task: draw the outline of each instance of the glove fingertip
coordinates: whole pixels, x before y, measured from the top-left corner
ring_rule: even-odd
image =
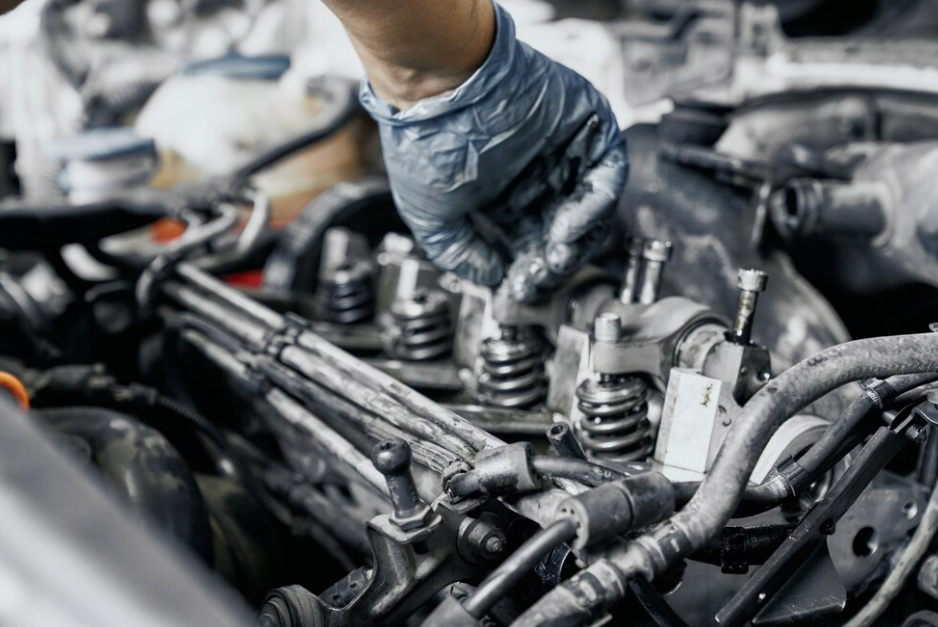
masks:
[[[555,274],[564,275],[574,268],[580,260],[582,253],[581,247],[575,244],[571,244],[560,242],[551,242],[547,248],[546,259],[549,270]]]
[[[510,277],[508,283],[509,293],[514,301],[523,304],[530,304],[536,301],[540,292],[537,287],[533,282],[526,278],[521,276]]]
[[[560,208],[552,222],[548,231],[548,239],[550,244],[572,244],[600,225],[601,221],[614,211],[616,198],[599,199],[594,197],[587,204],[586,199],[573,200],[569,202],[576,202],[578,211],[589,214],[585,216],[575,216],[573,212],[574,207],[566,206]]]
[[[493,288],[497,287],[501,283],[505,276],[505,269],[504,264],[498,255],[492,254],[480,261],[479,259],[468,260],[459,265],[454,271],[456,275],[478,285]]]
[[[481,265],[468,262],[462,264],[454,271],[457,276],[473,283],[487,287],[497,287],[505,277],[505,267],[500,259],[493,259],[489,262]]]

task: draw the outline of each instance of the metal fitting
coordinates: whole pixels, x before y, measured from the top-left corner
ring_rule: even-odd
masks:
[[[749,269],[740,269],[738,276],[737,287],[740,291],[736,317],[731,339],[735,344],[748,345],[751,341],[751,335],[759,294],[765,291],[768,280],[767,274],[761,270]]]
[[[641,268],[642,252],[644,248],[644,240],[640,238],[630,238],[628,243],[626,267],[623,279],[623,282],[619,297],[620,302],[628,304],[635,302]]]
[[[925,400],[918,404],[914,410],[915,415],[921,420],[920,425],[913,425],[913,427],[919,426],[922,428],[915,430],[914,434],[919,440],[914,439],[918,444],[928,436],[928,425],[938,426],[938,390],[931,390],[926,395]]]
[[[467,561],[474,564],[478,564],[497,559],[502,556],[507,547],[507,539],[504,532],[495,524],[494,518],[489,514],[484,514],[479,518],[466,518],[460,526],[457,536],[457,548],[461,556]]]
[[[915,444],[923,444],[927,439],[928,433],[928,429],[926,425],[918,424],[913,424],[908,427],[905,432],[906,437]]]
[[[449,494],[455,499],[494,497],[538,490],[541,486],[540,478],[534,473],[532,466],[532,458],[535,452],[531,444],[524,442],[483,450],[476,455],[474,470],[453,477],[447,487]]]
[[[582,459],[586,459],[586,455],[571,427],[567,422],[558,422],[547,429],[546,436],[549,442],[559,456],[569,458]]]
[[[622,321],[619,315],[615,313],[607,312],[599,315],[595,318],[594,323],[593,336],[597,342],[614,343],[620,340],[623,335]]]
[[[753,269],[740,269],[738,275],[737,288],[744,291],[763,292],[767,288],[768,276],[764,271]]]
[[[419,497],[411,471],[411,449],[405,441],[398,439],[391,439],[379,443],[373,448],[371,459],[375,468],[385,476],[395,513],[389,518],[401,531],[411,531],[427,526],[432,516],[432,511]]]
[[[928,403],[932,404],[936,408],[938,408],[938,390],[933,389],[928,391],[926,395],[926,399]]]
[[[673,248],[671,242],[663,240],[648,240],[643,243],[642,258],[644,262],[638,294],[638,302],[642,304],[653,304],[657,299],[665,264],[671,259]]]

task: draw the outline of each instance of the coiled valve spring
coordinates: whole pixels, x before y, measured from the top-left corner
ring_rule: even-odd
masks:
[[[320,285],[318,307],[320,317],[326,321],[344,325],[358,324],[374,317],[375,303],[371,267],[367,262],[344,263],[327,272],[320,279]]]
[[[528,408],[544,400],[547,392],[546,375],[544,367],[545,347],[542,339],[529,330],[503,326],[500,337],[486,339],[481,348],[482,367],[478,382],[479,395],[482,402],[489,405],[505,408]]]
[[[391,316],[393,324],[389,332],[388,352],[397,359],[412,361],[428,361],[442,358],[451,352],[453,344],[453,330],[447,297],[441,292],[418,289],[410,298],[394,300],[391,307]]]
[[[577,388],[578,407],[585,415],[579,425],[581,445],[591,458],[607,462],[625,463],[645,460],[651,454],[654,444],[651,434],[651,426],[648,420],[647,394],[649,386],[641,379],[634,376],[619,376],[602,374],[598,380],[588,379]]]

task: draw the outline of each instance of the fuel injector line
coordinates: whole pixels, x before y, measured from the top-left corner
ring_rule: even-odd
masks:
[[[749,401],[728,431],[723,446],[709,473],[689,503],[671,518],[647,533],[613,549],[587,568],[545,595],[514,622],[513,627],[567,627],[584,624],[599,615],[625,596],[629,579],[640,577],[650,580],[679,560],[699,550],[726,525],[742,499],[748,479],[765,445],[782,422],[825,394],[851,381],[887,377],[899,374],[931,373],[938,370],[938,334],[914,334],[857,340],[829,348],[795,365],[770,382]]]
[[[243,353],[265,353],[283,365],[392,425],[423,423],[431,426],[442,436],[435,443],[455,454],[463,447],[479,453],[504,446],[504,441],[479,428],[388,375],[362,362],[305,328],[302,320],[280,315],[246,295],[226,286],[214,277],[189,263],[183,262],[172,266],[172,276],[161,283],[163,295],[170,301],[220,327],[245,345]],[[551,487],[526,494],[508,504],[510,508],[544,526],[550,523],[549,514],[569,492],[581,491],[583,487],[558,478],[559,489]],[[243,356],[219,355],[225,367],[239,372],[248,368]],[[304,424],[311,423],[311,413],[288,397],[279,401],[291,401],[289,411]]]
[[[804,455],[781,472],[772,476],[760,485],[746,487],[740,509],[749,514],[766,510],[776,506],[786,498],[790,497],[807,488],[821,473],[825,472],[852,449],[867,433],[859,429],[872,412],[890,403],[900,395],[921,386],[938,380],[938,373],[923,373],[891,377],[883,381],[874,381],[867,384],[866,389],[825,431],[820,438]],[[688,502],[700,484],[696,482],[675,483],[679,504]]]
[[[628,477],[630,474],[581,459],[542,455],[532,457],[532,466],[535,474],[545,479],[566,479],[588,486],[593,487]]]
[[[252,374],[248,367],[209,338],[194,331],[189,331],[185,338],[205,356],[230,375],[257,394],[259,399],[275,410],[285,423],[298,428],[312,439],[326,452],[338,460],[361,478],[366,486],[374,489],[378,495],[386,495],[387,491],[386,483],[367,458],[344,437],[314,415],[304,406],[287,393],[277,387],[259,386],[256,375]]]
[[[362,402],[374,404],[374,399],[382,399],[382,413],[392,412],[405,422],[416,420],[432,423],[447,433],[449,441],[461,440],[475,451],[502,445],[502,441],[443,408],[385,373],[365,364],[311,332],[301,330],[294,341],[282,348],[279,355],[279,361],[315,380],[336,372],[344,379],[343,388],[373,400]],[[263,344],[272,332],[277,332],[287,328],[287,319],[244,295],[228,287],[190,264],[183,263],[176,266],[176,273],[193,286],[210,294],[217,307],[213,320],[224,325],[232,308],[261,324],[264,328],[251,330],[252,340]],[[196,294],[188,294],[187,305],[194,310],[205,305],[207,301]]]
[[[406,440],[413,450],[416,459],[434,471],[441,472],[449,466],[460,461],[459,457],[436,443],[433,439],[424,439],[414,433],[401,430],[371,414],[348,402],[339,396],[304,379],[282,366],[268,359],[258,358],[253,365],[256,370],[275,384],[301,399],[324,416],[334,416],[341,422],[355,426],[374,440],[382,440],[397,438]]]
[[[363,413],[376,416],[397,430],[412,434],[408,441],[415,441],[414,436],[425,438],[465,460],[470,461],[476,451],[463,440],[455,436],[433,420],[416,418],[405,408],[395,404],[385,392],[379,397],[372,391],[349,384],[351,379],[345,379],[332,368],[313,360],[302,351],[283,347],[281,353],[290,352],[291,357],[288,362],[278,361],[277,373],[298,377],[297,371],[325,390],[341,391],[341,396],[346,398]],[[247,345],[247,351],[262,353],[271,333],[242,314],[242,309],[232,312],[222,304],[204,296],[184,285],[170,283],[164,286],[165,293],[188,309],[206,317],[209,322]],[[336,400],[334,392],[320,393],[313,391],[318,402],[329,403]],[[261,366],[271,360],[263,358],[257,361]]]
[[[550,444],[560,457],[585,460],[586,456],[571,426],[568,422],[561,421],[554,424],[546,430],[546,436]]]
[[[496,459],[486,454],[477,457],[475,468],[455,476],[447,483],[447,491],[452,498],[463,499],[497,496],[509,496],[525,489],[532,490],[537,489],[542,479],[565,479],[590,487],[595,487],[632,476],[628,473],[580,459],[545,455],[534,455],[529,453],[522,456],[504,456]],[[517,446],[494,449],[516,452]]]

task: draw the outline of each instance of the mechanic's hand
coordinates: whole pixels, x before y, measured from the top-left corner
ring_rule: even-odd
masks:
[[[402,217],[435,265],[479,284],[495,287],[506,277],[512,295],[518,301],[529,302],[583,264],[602,239],[602,221],[612,212],[628,176],[628,160],[625,146],[609,104],[586,79],[516,40],[513,21],[501,7],[496,6],[496,38],[486,63],[465,83],[451,92],[417,102],[400,112],[378,98],[367,83],[362,87],[361,102],[379,124],[384,157],[396,203]],[[468,214],[479,211],[502,231],[513,256],[511,265],[475,230]]]
[[[0,0],[0,14],[6,13],[7,11],[11,10],[17,6],[22,3],[23,0]]]

